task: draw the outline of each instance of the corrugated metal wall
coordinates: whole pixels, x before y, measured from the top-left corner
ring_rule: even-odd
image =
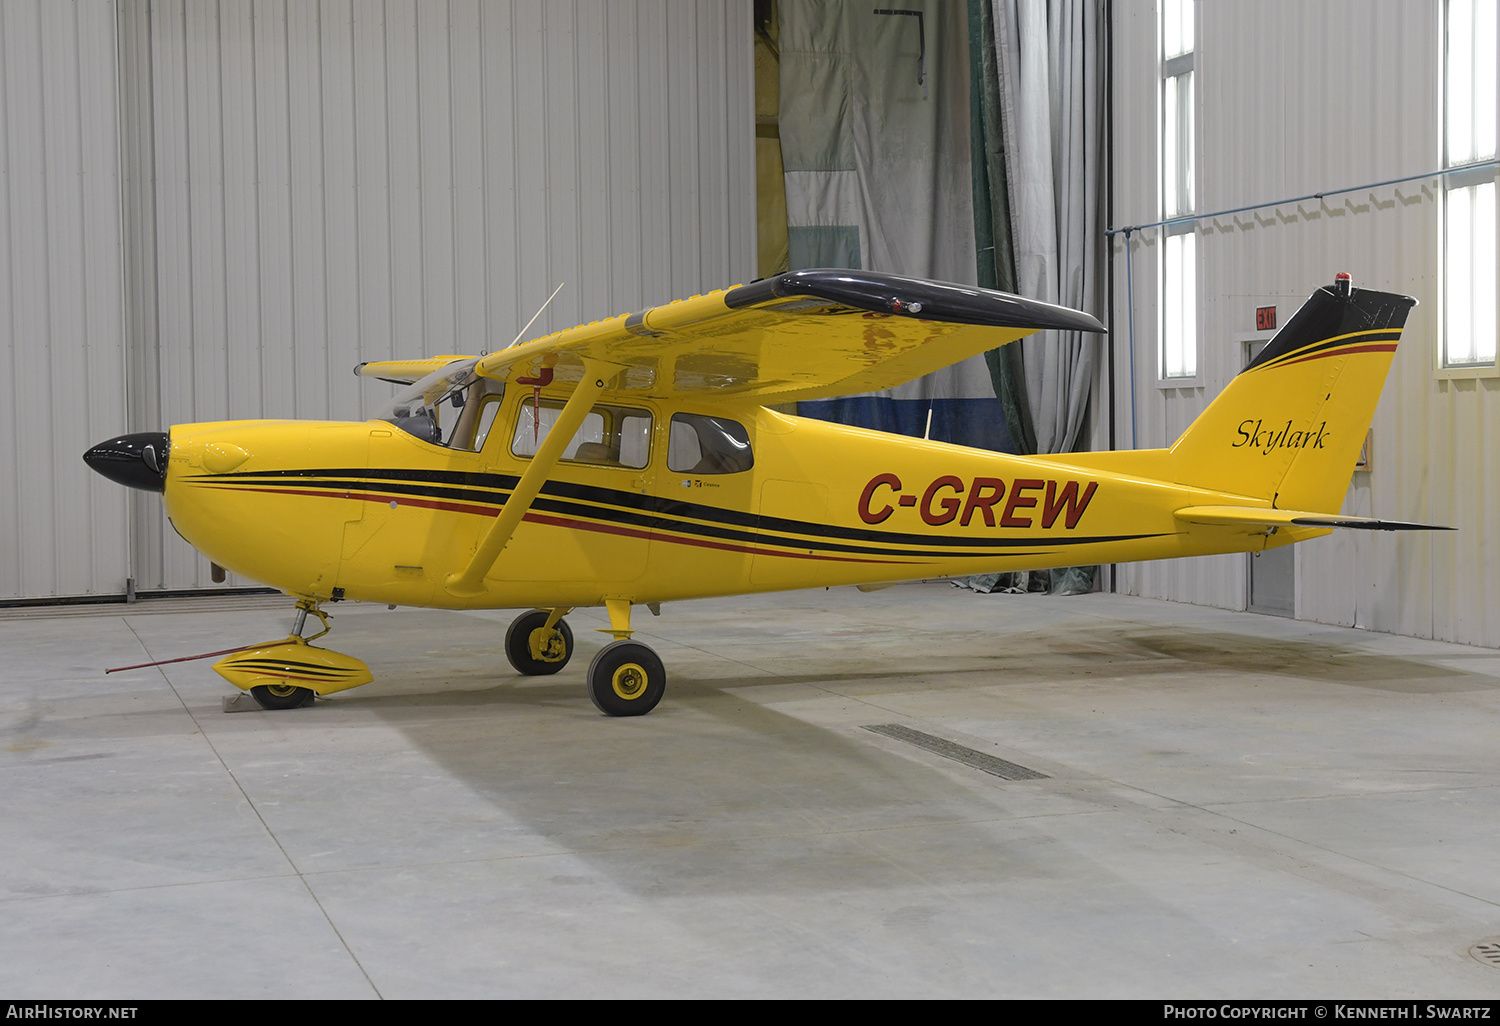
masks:
[[[42,160],[43,119],[8,116],[11,238],[44,236],[76,262],[103,245],[110,258],[107,280],[114,304],[88,322],[107,322],[108,380],[120,394],[129,380],[131,430],[220,418],[356,418],[386,399],[389,387],[359,382],[350,372],[358,361],[492,349],[507,343],[560,281],[568,284],[533,329],[536,334],[753,278],[755,266],[752,44],[749,3],[676,0],[385,0],[127,0],[66,5],[24,0],[4,5],[7,112],[72,74],[75,84],[45,124],[49,144],[74,163],[101,149],[110,175],[99,245],[76,246],[78,217],[59,199],[38,213],[33,187],[18,179]],[[122,397],[91,404],[87,426],[47,408],[38,433],[60,453],[55,498],[31,496],[0,551],[0,598],[123,592],[129,567],[120,490],[91,480],[77,455],[128,422]],[[23,384],[78,365],[72,280],[60,281],[50,309],[33,278],[47,262],[26,259],[5,286],[27,292],[31,306],[11,317],[13,340],[40,325],[75,349],[46,351],[18,341],[12,379],[37,402],[78,404],[73,386]],[[151,495],[134,500],[133,571],[140,589],[208,587],[208,565],[169,531]],[[115,549],[97,559],[62,544],[40,545],[61,506],[88,498],[80,530],[109,533]],[[64,47],[37,47],[35,39],[61,23],[98,25]],[[121,191],[128,332],[121,336]],[[81,77],[100,77],[99,96],[75,97]],[[0,481],[17,481],[25,469],[0,463]],[[10,572],[23,553],[39,569]]]
[[[0,5],[0,376],[0,435],[0,599],[122,591],[127,559],[126,492],[89,472],[79,457],[87,447],[125,426],[126,392],[123,352],[119,150],[117,129],[114,10],[108,5],[8,0]]]
[[[753,111],[749,5],[518,0],[189,2],[8,0],[0,8],[0,365],[7,373],[0,469],[0,600],[121,593],[132,574],[143,588],[207,586],[207,566],[164,529],[153,496],[132,496],[89,473],[77,457],[113,432],[218,416],[358,417],[384,394],[348,374],[356,361],[503,345],[559,280],[569,285],[537,327],[540,332],[754,276]],[[1420,297],[1374,425],[1375,468],[1351,487],[1346,510],[1457,525],[1456,535],[1337,535],[1297,547],[1299,618],[1500,646],[1500,480],[1485,449],[1500,433],[1500,380],[1436,378],[1438,194],[1430,181],[1218,219],[1200,229],[1202,387],[1158,388],[1155,377],[1155,233],[1134,236],[1135,429],[1139,446],[1168,445],[1238,369],[1256,305],[1278,304],[1283,318],[1334,272]],[[1438,167],[1439,14],[1436,2],[1199,4],[1199,209],[1214,210]],[[1156,22],[1152,4],[1114,4],[1114,225],[1157,219]],[[1245,559],[1225,557],[1120,567],[1120,590],[1234,608],[1245,606]],[[1115,240],[1114,366],[1124,382],[1130,359],[1124,241]],[[1131,438],[1131,405],[1122,386],[1113,405],[1118,445]]]
[[[1115,349],[1119,381],[1114,421],[1119,446],[1130,446],[1128,297],[1134,298],[1136,434],[1140,448],[1169,445],[1243,364],[1245,341],[1270,335],[1255,330],[1255,307],[1276,304],[1283,322],[1317,285],[1346,269],[1359,285],[1416,295],[1423,303],[1413,313],[1374,422],[1374,469],[1356,475],[1344,507],[1347,512],[1457,526],[1457,534],[1343,532],[1296,547],[1298,618],[1492,646],[1500,645],[1500,480],[1484,449],[1500,436],[1500,378],[1439,379],[1435,376],[1439,297],[1439,185],[1430,180],[1218,218],[1199,224],[1201,388],[1159,388],[1156,378],[1156,230],[1135,234],[1132,245],[1133,294],[1127,291],[1124,236],[1113,245]],[[1440,166],[1440,5],[1396,0],[1308,5],[1289,0],[1252,4],[1199,4],[1195,66],[1199,92],[1199,211],[1219,210],[1430,171]],[[1154,4],[1114,5],[1115,226],[1158,220],[1157,48]],[[1234,608],[1246,606],[1246,558],[1235,555],[1119,567],[1117,588],[1135,594]]]

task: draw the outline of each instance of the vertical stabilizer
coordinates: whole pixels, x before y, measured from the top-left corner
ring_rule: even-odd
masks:
[[[1408,314],[1417,301],[1401,295],[1352,288],[1347,275],[1340,274],[1333,286],[1320,288],[1198,418],[1170,450],[1174,478],[1180,483],[1272,501],[1277,507],[1334,513],[1340,508]]]

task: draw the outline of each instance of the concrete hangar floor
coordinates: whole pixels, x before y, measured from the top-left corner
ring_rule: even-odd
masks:
[[[669,668],[668,697],[649,717],[619,720],[597,714],[580,682],[605,620],[594,610],[572,614],[580,652],[557,678],[517,678],[501,654],[508,613],[472,614],[336,605],[333,644],[370,662],[376,682],[295,712],[224,714],[225,686],[202,661],[104,676],[102,668],[280,636],[291,618],[286,599],[228,598],[3,613],[0,637],[0,993],[10,998],[651,996],[1500,997],[1500,967],[1483,962],[1483,942],[1500,937],[1500,770],[1500,652],[1122,597],[984,596],[933,583],[865,594],[851,589],[681,604],[636,621]]]

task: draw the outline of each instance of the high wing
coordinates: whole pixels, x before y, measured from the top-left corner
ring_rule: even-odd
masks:
[[[790,272],[741,286],[579,326],[484,356],[475,367],[477,374],[504,381],[543,378],[563,382],[580,380],[585,358],[625,368],[612,388],[644,397],[749,400],[764,403],[831,397],[892,387],[1043,329],[1103,332],[1103,326],[1088,314],[983,288],[857,270],[823,269]],[[387,364],[370,364],[361,373],[385,378]]]

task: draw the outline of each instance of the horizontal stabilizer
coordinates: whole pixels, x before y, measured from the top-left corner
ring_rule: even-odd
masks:
[[[1416,530],[1454,530],[1449,527],[1344,515],[1258,507],[1236,506],[1190,506],[1175,511],[1175,518],[1189,523],[1209,525],[1235,525],[1276,527],[1346,528],[1389,531]]]

